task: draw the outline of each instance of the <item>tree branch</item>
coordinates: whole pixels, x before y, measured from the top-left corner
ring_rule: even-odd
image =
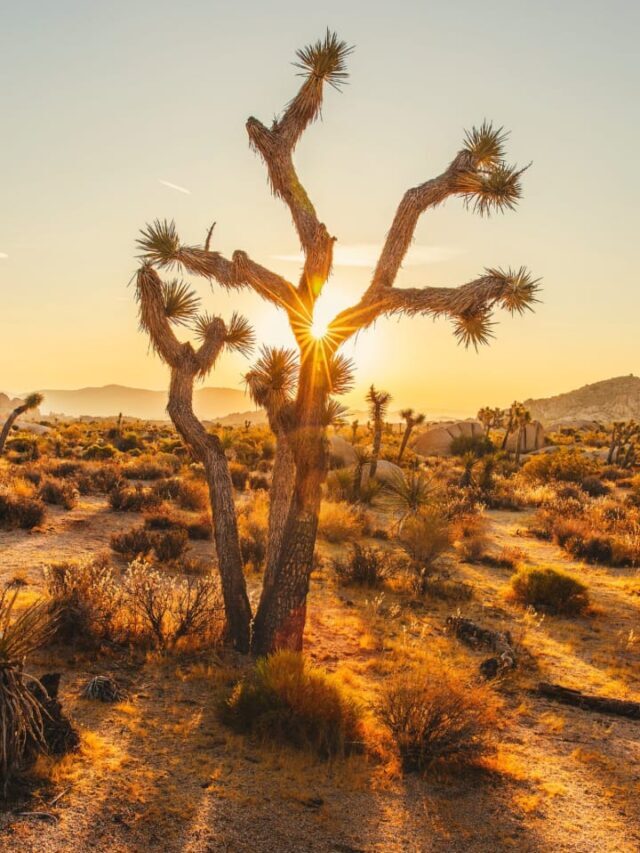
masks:
[[[326,340],[333,351],[360,330],[372,324],[378,317],[404,314],[410,316],[420,314],[434,317],[447,316],[456,321],[458,337],[466,344],[483,343],[490,332],[488,328],[491,310],[496,306],[503,307],[513,313],[521,313],[537,301],[538,281],[532,279],[525,268],[515,271],[487,270],[485,275],[457,288],[432,287],[418,288],[386,288],[377,292],[370,288],[357,305],[339,313],[329,325]]]
[[[156,271],[148,264],[144,264],[138,271],[136,279],[136,293],[139,304],[140,325],[148,334],[153,348],[157,351],[167,364],[173,367],[177,365],[181,358],[183,346],[173,332],[165,310],[162,282]]]

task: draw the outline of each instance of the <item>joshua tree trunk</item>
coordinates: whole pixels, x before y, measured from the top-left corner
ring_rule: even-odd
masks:
[[[404,432],[398,454],[397,459],[398,464],[400,464],[410,437],[413,427],[408,425],[407,425]]]
[[[254,623],[252,650],[256,655],[264,655],[276,649],[302,650],[306,614],[306,603],[315,547],[321,498],[321,488],[327,472],[327,454],[323,421],[324,406],[327,398],[326,384],[321,365],[308,358],[301,366],[297,404],[296,433],[290,437],[295,457],[296,473],[289,513],[284,526],[278,557],[274,561],[271,577],[265,583]]]
[[[376,474],[378,461],[380,453],[382,436],[382,421],[377,419],[374,423],[374,435],[372,449],[372,456],[369,471],[369,477],[374,478]]]
[[[227,632],[230,641],[237,650],[244,653],[249,652],[251,612],[244,576],[233,496],[233,487],[226,457],[218,436],[209,434],[193,412],[192,399],[195,372],[185,365],[172,367],[168,408],[168,412],[178,432],[204,467],[210,496],[214,534],[227,622]]]
[[[13,425],[17,419],[25,410],[23,407],[18,407],[11,412],[7,418],[0,433],[0,457],[3,453],[5,444],[8,436]]]

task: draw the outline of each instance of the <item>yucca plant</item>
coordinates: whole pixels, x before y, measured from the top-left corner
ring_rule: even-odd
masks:
[[[400,446],[397,458],[397,463],[400,464],[412,432],[415,427],[424,423],[425,419],[425,415],[421,413],[416,414],[412,408],[408,408],[401,411],[401,416],[405,422],[405,426],[403,431],[403,435]]]
[[[6,587],[0,595],[0,780],[5,798],[10,781],[23,766],[30,750],[46,751],[45,720],[47,713],[39,697],[48,695],[37,678],[26,673],[23,668],[25,659],[50,638],[56,623],[46,602],[36,602],[14,616],[14,608],[20,591],[16,588]]]

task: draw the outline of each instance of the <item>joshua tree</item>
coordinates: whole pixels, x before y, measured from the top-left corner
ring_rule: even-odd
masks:
[[[230,563],[224,545],[238,552],[227,464],[216,442],[205,434],[192,415],[189,396],[194,378],[208,370],[224,344],[237,345],[238,336],[220,320],[206,316],[199,326],[204,335],[204,352],[197,353],[173,341],[156,269],[178,267],[229,290],[249,288],[285,312],[298,347],[298,377],[278,425],[277,440],[289,443],[295,471],[279,546],[273,550],[271,579],[265,584],[253,624],[253,652],[263,655],[277,648],[301,649],[306,613],[306,601],[315,545],[322,485],[327,469],[326,425],[331,412],[330,395],[340,393],[340,346],[380,317],[397,315],[443,317],[453,320],[455,337],[464,345],[487,343],[491,336],[491,311],[498,306],[520,314],[534,302],[538,285],[525,270],[486,269],[477,279],[459,287],[396,288],[396,277],[422,214],[457,196],[481,215],[514,207],[521,193],[521,170],[504,163],[505,134],[487,123],[468,131],[458,152],[441,174],[407,191],[400,202],[368,287],[355,305],[337,314],[321,337],[313,335],[315,305],[331,274],[334,238],[319,217],[298,176],[293,160],[294,150],[308,126],[320,116],[326,83],[338,90],[347,79],[346,60],[352,49],[329,31],[323,39],[297,52],[296,64],[304,80],[298,92],[269,127],[251,116],[246,125],[250,143],[264,161],[273,193],[288,206],[304,254],[304,266],[297,285],[259,265],[243,251],[235,251],[230,259],[210,248],[211,229],[203,247],[182,245],[174,224],[157,221],[143,232],[140,243],[144,257],[138,285],[144,326],[153,329],[152,340],[169,364],[188,362],[186,373],[181,368],[172,382],[170,413],[175,419],[188,412],[190,441],[198,441],[220,477],[215,500],[224,505],[225,536],[216,539],[220,567],[234,583],[225,605],[239,608],[240,614],[227,613],[228,621],[245,626],[248,622],[245,586],[234,555]],[[153,323],[145,321],[149,299],[155,305]],[[246,346],[246,327],[240,343]],[[279,499],[274,488],[271,500]]]
[[[630,460],[633,455],[632,449],[634,441],[640,434],[640,425],[633,420],[628,421],[618,421],[613,423],[612,427],[611,438],[607,459],[607,465],[615,461],[623,463],[623,467],[628,467],[627,458]],[[622,451],[625,446],[629,446],[624,459],[622,459]]]
[[[26,397],[24,401],[11,412],[7,418],[0,433],[0,457],[3,453],[5,444],[10,431],[18,417],[28,411],[38,408],[42,403],[44,398],[42,394],[38,393],[32,393]]]
[[[382,438],[382,434],[385,416],[392,398],[388,392],[376,390],[373,383],[366,395],[366,399],[369,405],[370,414],[373,425],[373,440],[369,473],[371,478],[375,477],[380,453]]]
[[[526,427],[531,421],[531,414],[524,406],[520,406],[516,413],[515,420],[515,424],[517,428],[517,434],[515,456],[515,461],[518,465],[523,447],[525,443],[526,433]]]
[[[352,443],[356,444],[355,443],[357,439],[357,435],[359,424],[359,419],[354,419],[351,424],[351,437]]]
[[[397,463],[400,464],[409,440],[411,434],[415,426],[422,424],[425,420],[425,414],[414,414],[414,410],[412,408],[402,409],[400,414],[405,422],[404,432],[403,435],[397,458]]]
[[[504,423],[504,414],[503,410],[499,408],[484,407],[479,410],[476,418],[482,423],[485,429],[487,437],[490,439],[490,430],[499,427]]]
[[[521,403],[514,401],[509,408],[503,412],[502,424],[505,428],[505,432],[502,443],[501,449],[505,451],[509,437],[516,428],[519,414],[523,407]]]

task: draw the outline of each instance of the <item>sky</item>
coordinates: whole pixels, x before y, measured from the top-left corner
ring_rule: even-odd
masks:
[[[403,191],[441,172],[458,150],[466,128],[488,119],[509,130],[508,159],[521,165],[533,161],[523,180],[524,194],[517,211],[482,220],[455,199],[422,217],[397,286],[458,285],[476,277],[485,267],[525,265],[542,278],[542,303],[522,319],[500,314],[494,342],[477,352],[458,347],[448,321],[423,318],[381,320],[348,347],[357,367],[357,382],[346,401],[357,409],[370,382],[391,392],[397,406],[411,405],[428,413],[474,413],[479,406],[559,393],[608,377],[639,372],[638,325],[640,306],[637,265],[640,117],[638,108],[640,5],[633,0],[539,0],[431,1],[220,2],[200,0],[24,0],[4,6],[0,34],[0,111],[4,128],[0,150],[0,391],[123,384],[160,390],[168,385],[167,371],[139,332],[131,278],[136,269],[135,240],[139,229],[156,217],[174,219],[184,243],[199,243],[215,219],[213,247],[229,255],[237,248],[295,282],[300,272],[299,245],[286,208],[270,194],[262,162],[248,147],[244,123],[251,114],[268,123],[294,94],[300,82],[292,65],[296,49],[322,36],[328,26],[356,48],[349,61],[349,86],[326,94],[322,120],[309,128],[295,154],[299,174],[329,231],[337,237],[337,262],[318,309],[329,313],[356,300],[363,289]],[[195,283],[207,310],[225,316],[238,309],[252,320],[260,343],[290,344],[285,318],[249,292],[226,295],[202,280]],[[223,357],[206,384],[239,388],[250,362],[237,355]]]

